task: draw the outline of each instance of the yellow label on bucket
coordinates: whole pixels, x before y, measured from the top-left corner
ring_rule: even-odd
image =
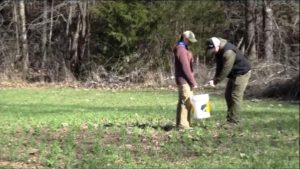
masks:
[[[211,109],[210,102],[209,100],[206,105],[206,112],[210,113]]]

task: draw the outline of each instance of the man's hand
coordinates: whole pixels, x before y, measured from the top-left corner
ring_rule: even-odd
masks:
[[[211,87],[215,88],[214,80],[210,80],[207,84],[204,85],[204,87]]]

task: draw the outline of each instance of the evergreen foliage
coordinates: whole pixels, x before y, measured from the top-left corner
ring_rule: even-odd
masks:
[[[92,33],[93,42],[97,49],[95,52],[101,53],[101,62],[105,63],[105,68],[122,72],[126,68],[132,68],[131,63],[137,59],[142,57],[145,62],[137,62],[140,64],[144,64],[148,65],[150,69],[170,70],[171,63],[172,50],[181,32],[188,30],[192,30],[196,35],[199,42],[191,46],[195,56],[199,56],[204,57],[204,46],[203,42],[210,36],[221,36],[223,31],[227,29],[227,25],[224,16],[221,2],[217,1],[206,1],[155,1],[151,2],[145,1],[105,1],[96,5],[91,11],[93,16]]]

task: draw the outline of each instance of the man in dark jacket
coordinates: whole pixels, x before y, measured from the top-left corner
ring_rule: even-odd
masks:
[[[189,51],[188,46],[191,42],[192,43],[198,42],[197,41],[193,32],[189,31],[185,31],[185,32],[181,34],[181,37],[173,51],[174,52],[175,62],[175,75],[176,83],[178,87],[178,92],[179,96],[177,108],[176,123],[176,127],[180,129],[190,129],[192,103],[191,105],[190,97],[193,95],[192,88],[197,88],[197,84],[194,77],[193,73],[193,69],[192,65],[193,59],[192,53]]]
[[[241,106],[243,99],[244,92],[248,83],[249,79],[251,75],[251,68],[250,64],[246,58],[243,54],[237,47],[223,39],[214,37],[207,40],[207,53],[215,56],[216,68],[216,72],[214,78],[207,83],[211,86],[214,87],[227,77],[228,78],[228,82],[226,87],[225,96],[226,101],[228,110],[227,109],[227,114],[226,119],[229,124],[237,124],[239,121],[239,114]]]

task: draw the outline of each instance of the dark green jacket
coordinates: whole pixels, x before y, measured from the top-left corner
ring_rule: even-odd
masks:
[[[221,42],[221,47],[219,51],[216,55],[215,57],[217,66],[216,71],[216,73],[214,79],[214,83],[216,84],[220,82],[226,78],[226,77],[230,78],[234,78],[238,75],[242,75],[247,73],[251,68],[250,64],[240,50],[232,44],[223,39],[219,38]]]

